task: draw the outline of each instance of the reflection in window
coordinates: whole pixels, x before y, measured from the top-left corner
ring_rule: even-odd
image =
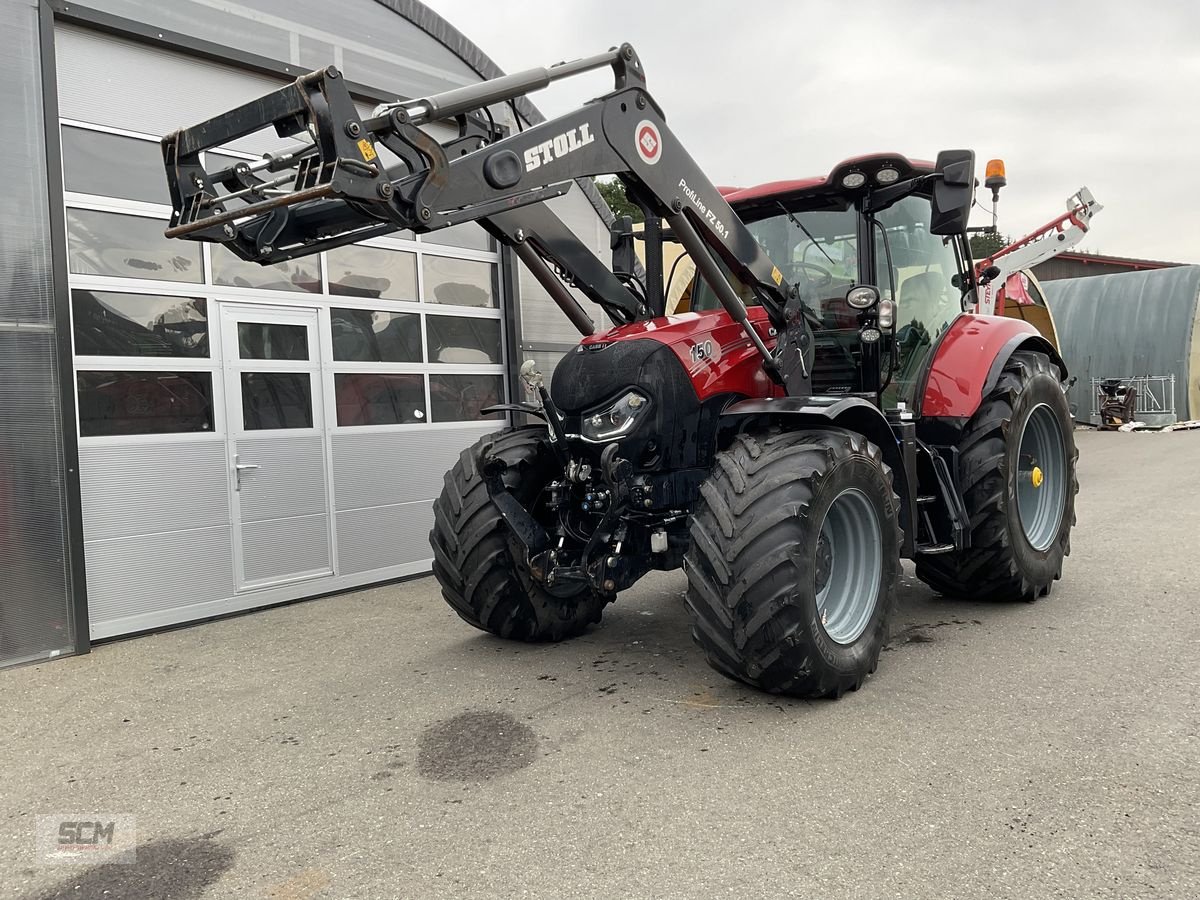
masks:
[[[453,375],[434,374],[430,376],[430,391],[432,411],[432,421],[437,422],[502,418],[504,413],[495,413],[485,416],[480,413],[480,408],[503,402],[503,386],[501,376]]]
[[[81,436],[138,435],[168,433],[211,432],[213,428],[212,379],[211,373],[185,372],[82,371],[77,373],[78,405]]]
[[[493,282],[495,266],[490,263],[426,255],[423,258],[425,284],[424,289],[426,302],[432,302],[465,306],[495,308],[497,304]]]
[[[322,289],[319,256],[314,256],[263,266],[257,263],[243,260],[222,245],[213,243],[212,248],[212,271],[215,284],[235,287],[320,293]]]
[[[500,320],[483,318],[430,315],[426,317],[430,362],[465,364],[492,364],[501,362]]]
[[[420,315],[334,307],[330,312],[334,360],[342,361],[403,362],[422,362]]]
[[[338,426],[383,425],[424,422],[426,418],[423,376],[414,374],[340,373],[335,375],[335,386]]]
[[[67,209],[69,267],[72,274],[101,275],[197,283],[203,280],[199,243],[169,239],[164,237],[165,220],[80,209]]]
[[[207,312],[205,299],[95,291],[73,290],[72,298],[74,342],[76,355],[93,355],[206,358],[209,354]]]
[[[238,322],[239,358],[244,359],[277,360],[309,360],[308,339],[308,328],[302,325],[252,322]]]
[[[418,295],[415,254],[401,251],[353,245],[332,249],[327,254],[329,294],[380,299],[417,301]]]
[[[442,229],[422,235],[421,242],[429,244],[437,244],[484,251],[493,250],[492,239],[481,226],[473,222],[469,222],[464,224]]]
[[[311,387],[311,376],[306,373],[254,372],[242,372],[241,379],[244,430],[299,428],[309,428],[313,426]]]
[[[158,142],[133,138],[68,126],[62,126],[62,152],[65,188],[69,191],[169,205],[171,201],[163,173],[162,151]]]

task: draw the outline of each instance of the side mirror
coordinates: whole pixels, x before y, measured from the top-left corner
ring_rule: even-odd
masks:
[[[974,152],[969,150],[947,150],[939,152],[935,165],[935,177],[930,228],[932,234],[949,235],[964,233],[973,201],[974,183]]]
[[[980,274],[980,284],[985,284],[989,283],[997,277],[1001,272],[1000,267],[993,264],[984,269]]]

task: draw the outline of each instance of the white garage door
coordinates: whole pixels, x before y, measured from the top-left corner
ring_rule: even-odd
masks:
[[[87,576],[92,637],[102,638],[211,616],[428,570],[431,503],[457,453],[498,424],[480,417],[480,407],[506,399],[497,252],[477,226],[443,232],[434,242],[401,235],[266,268],[242,262],[222,248],[162,238],[169,213],[157,140],[164,133],[263,94],[279,84],[267,78],[71,26],[60,26],[57,39]],[[248,139],[223,150],[224,156],[246,158],[266,148]]]

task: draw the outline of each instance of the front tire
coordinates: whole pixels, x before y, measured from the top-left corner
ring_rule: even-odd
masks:
[[[536,515],[543,491],[558,467],[547,445],[544,425],[508,429],[486,436],[462,452],[459,459],[445,477],[443,490],[433,507],[435,519],[430,539],[434,554],[433,571],[447,603],[466,623],[502,638],[530,642],[559,641],[582,633],[589,625],[600,621],[603,607],[614,598],[577,585],[551,594],[531,578],[523,550],[490,497],[483,475],[484,457],[495,456],[508,464],[502,481],[522,506]]]
[[[960,485],[971,526],[971,545],[966,551],[916,558],[916,574],[921,581],[948,597],[982,601],[1035,600],[1050,593],[1054,581],[1061,577],[1063,563],[1070,550],[1070,531],[1075,522],[1075,496],[1078,490],[1076,467],[1078,457],[1068,404],[1060,383],[1061,373],[1044,352],[1016,351],[1004,367],[999,380],[965,428],[958,445]]]
[[[721,452],[692,515],[690,548],[684,562],[689,584],[686,599],[693,621],[693,635],[714,669],[765,691],[803,697],[840,697],[846,690],[857,690],[876,667],[887,633],[899,569],[900,530],[890,472],[877,447],[860,434],[832,430],[739,435],[728,450]]]

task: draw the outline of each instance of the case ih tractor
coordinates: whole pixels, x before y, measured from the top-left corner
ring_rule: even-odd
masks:
[[[245,259],[267,264],[405,228],[420,233],[474,220],[514,251],[584,335],[558,365],[548,389],[528,367],[522,372],[536,402],[501,404],[517,422],[468,448],[445,478],[431,537],[443,597],[467,623],[507,639],[554,642],[580,633],[647,571],[684,568],[694,637],[718,671],[768,691],[830,698],[858,688],[875,669],[888,632],[902,557],[914,560],[918,577],[943,594],[980,600],[1033,600],[1047,593],[1061,572],[1074,516],[1076,454],[1063,387],[1064,363],[1032,326],[1019,320],[970,314],[976,281],[964,232],[975,184],[971,151],[943,151],[932,165],[889,154],[842,162],[824,179],[765,185],[723,197],[686,152],[648,91],[637,54],[627,44],[603,54],[379,108],[360,118],[338,71],[321,69],[266,97],[163,139],[174,212],[168,236],[221,242]],[[614,225],[612,264],[602,263],[544,204],[582,178],[615,173],[645,213],[646,270],[637,266],[627,219]],[[557,119],[507,135],[478,113],[574,73],[612,66],[615,90]],[[272,125],[281,137],[300,136],[298,149],[210,172],[200,154]],[[689,312],[665,316],[662,241],[679,242],[698,267]],[[567,285],[604,309],[616,326],[600,334]],[[439,143],[422,125],[457,123],[457,137]]]

